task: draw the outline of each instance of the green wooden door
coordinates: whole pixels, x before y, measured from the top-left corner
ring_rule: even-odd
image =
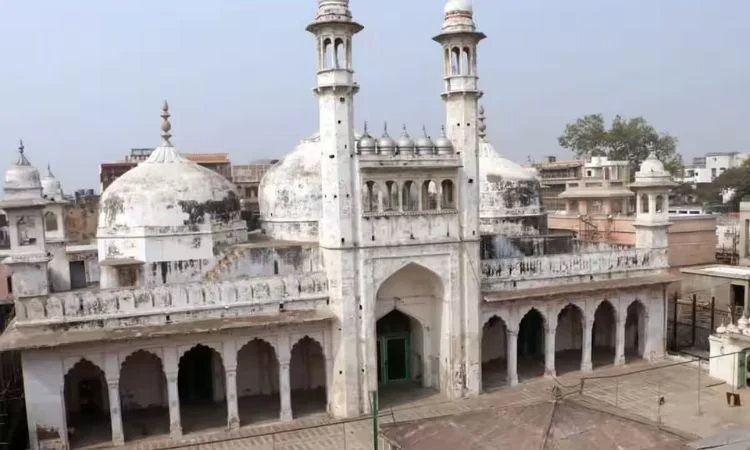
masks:
[[[408,333],[394,333],[379,337],[378,342],[378,369],[379,381],[382,385],[411,379],[411,357],[410,337]]]

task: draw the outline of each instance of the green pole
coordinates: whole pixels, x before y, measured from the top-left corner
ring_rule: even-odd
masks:
[[[371,406],[373,425],[373,449],[378,450],[378,436],[379,432],[378,421],[378,400],[377,391],[371,391]]]

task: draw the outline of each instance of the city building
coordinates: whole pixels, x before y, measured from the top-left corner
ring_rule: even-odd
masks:
[[[100,192],[103,192],[118,178],[141,162],[146,160],[154,150],[153,148],[137,148],[131,149],[131,153],[122,161],[103,163],[100,164]],[[188,159],[195,162],[200,165],[216,172],[230,180],[232,179],[232,167],[229,155],[225,153],[194,153],[183,155]]]
[[[713,152],[701,157],[694,157],[692,163],[684,166],[684,176],[680,181],[693,184],[701,184],[710,183],[727,170],[731,168],[738,167],[747,160],[750,154],[737,152]]]
[[[242,203],[243,209],[251,211],[255,213],[259,212],[258,192],[261,180],[270,167],[271,167],[279,161],[272,159],[270,160],[259,160],[249,164],[232,166],[232,173],[231,178],[237,187]]]
[[[289,421],[309,411],[322,410],[337,418],[354,418],[370,411],[370,393],[430,388],[450,399],[477,396],[486,388],[516,384],[521,379],[573,370],[591,371],[603,364],[623,365],[634,359],[658,360],[664,356],[666,287],[677,279],[667,273],[668,193],[673,182],[661,163],[651,156],[634,178],[637,201],[634,248],[552,242],[541,223],[535,175],[528,171],[511,178],[500,157],[491,168],[480,168],[480,158],[494,158],[483,135],[477,51],[485,35],[477,30],[469,0],[448,0],[434,50],[441,58],[445,125],[433,138],[426,130],[412,137],[406,126],[395,139],[385,126],[381,136],[355,131],[354,36],[364,28],[353,19],[348,0],[319,0],[317,15],[307,29],[315,39],[319,129],[268,170],[258,186],[261,230],[247,233],[234,183],[182,156],[173,144],[168,106],[162,108],[161,143],[148,158],[115,180],[101,195],[97,235],[100,286],[77,290],[64,284],[66,272],[49,263],[54,242],[43,238],[42,220],[47,202],[42,196],[38,173],[27,161],[7,170],[2,204],[9,218],[10,256],[16,316],[0,338],[0,350],[21,351],[31,449],[66,448],[77,445],[114,444],[165,433],[173,442],[185,442],[183,436],[220,425],[232,429],[266,419]],[[516,227],[517,235],[501,234],[519,220],[530,225]],[[493,189],[491,200],[510,198],[509,204],[484,203]]]
[[[583,167],[586,161],[576,160],[558,161],[556,157],[552,156],[547,156],[544,162],[532,165],[536,168],[541,180],[543,189],[542,194],[542,204],[547,211],[562,211],[565,207],[565,201],[558,196],[565,191],[568,182],[573,182],[580,181],[583,176]]]

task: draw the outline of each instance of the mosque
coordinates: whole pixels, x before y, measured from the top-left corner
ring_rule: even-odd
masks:
[[[290,421],[317,410],[337,418],[353,418],[371,411],[370,393],[379,392],[383,403],[394,389],[434,389],[449,399],[476,396],[489,387],[513,385],[525,378],[627,363],[632,358],[658,359],[664,355],[667,256],[667,194],[673,182],[661,163],[651,155],[637,172],[637,244],[633,249],[550,244],[536,174],[499,155],[487,139],[478,78],[478,45],[486,36],[477,29],[470,0],[448,0],[435,52],[443,61],[445,124],[439,133],[402,131],[392,138],[387,129],[377,138],[366,128],[355,132],[354,38],[364,27],[353,19],[348,0],[318,0],[317,14],[307,29],[316,39],[319,129],[265,174],[260,187],[261,230],[246,230],[234,186],[224,178],[184,158],[172,143],[169,107],[162,106],[161,144],[148,159],[116,180],[101,196],[97,242],[99,285],[73,290],[64,249],[64,222],[50,227],[62,190],[50,173],[43,181],[22,147],[18,161],[6,172],[2,208],[7,213],[12,249],[3,263],[11,268],[16,316],[0,338],[0,350],[21,352],[31,449],[68,448],[100,441],[116,445],[158,434],[176,441],[205,427],[236,428],[266,420]]]

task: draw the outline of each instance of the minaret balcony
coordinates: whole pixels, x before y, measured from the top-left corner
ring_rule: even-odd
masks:
[[[478,82],[478,78],[475,76],[459,76],[450,76],[445,78],[445,85],[446,93],[463,92],[475,92],[479,91]]]
[[[359,88],[357,84],[354,80],[353,71],[346,69],[326,69],[318,72],[317,77],[317,89],[324,88],[349,87]]]

